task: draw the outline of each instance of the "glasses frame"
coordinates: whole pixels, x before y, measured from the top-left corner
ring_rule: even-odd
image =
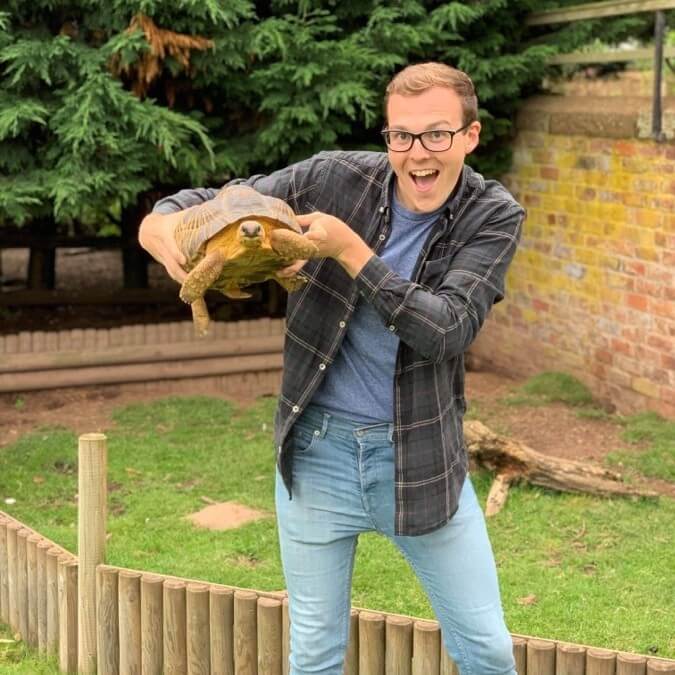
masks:
[[[403,129],[384,129],[380,132],[383,136],[386,147],[393,152],[407,152],[411,150],[416,140],[418,139],[423,148],[431,152],[444,152],[451,149],[454,142],[454,138],[456,134],[467,129],[473,122],[470,122],[455,130],[449,129],[430,129],[416,134]],[[425,143],[423,139],[424,135],[439,131],[448,132],[450,135],[450,142],[447,148],[439,149],[430,148]],[[402,132],[410,135],[411,139],[409,146],[405,149],[395,149],[390,146],[387,140],[387,135],[393,132]]]

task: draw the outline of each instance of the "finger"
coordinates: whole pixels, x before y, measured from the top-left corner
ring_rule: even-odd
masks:
[[[172,237],[166,242],[166,247],[171,258],[175,260],[179,265],[184,265],[187,261],[185,256],[180,250],[174,238]]]
[[[328,238],[327,230],[322,226],[318,224],[313,224],[305,234],[305,237],[310,240],[319,242],[324,241]]]
[[[312,223],[323,215],[321,212],[316,211],[306,214],[299,214],[296,216],[299,224],[304,227],[309,227]]]

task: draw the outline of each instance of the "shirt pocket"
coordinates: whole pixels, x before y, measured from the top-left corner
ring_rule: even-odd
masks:
[[[426,261],[423,265],[419,281],[423,285],[435,290],[440,286],[444,278],[451,266],[454,252],[439,258]]]

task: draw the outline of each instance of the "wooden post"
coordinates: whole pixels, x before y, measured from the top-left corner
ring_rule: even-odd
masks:
[[[97,614],[97,663],[98,675],[117,675],[119,671],[120,642],[119,644],[118,575],[117,570],[100,567],[97,570],[97,595],[98,599]]]
[[[187,623],[186,627],[187,639],[187,669],[188,675],[209,675],[210,669],[209,624],[209,590],[206,584],[188,584],[186,588],[186,607]]]
[[[513,636],[512,638],[514,659],[515,659],[516,669],[518,675],[527,675],[527,639],[519,636]]]
[[[617,655],[616,671],[616,675],[646,675],[646,658],[638,655],[627,653]]]
[[[163,579],[158,576],[145,574],[141,578],[141,662],[143,675],[162,675],[163,665]]]
[[[258,654],[258,675],[282,675],[282,601],[273,598],[259,597],[257,605],[257,632]]]
[[[27,539],[30,534],[28,530],[21,528],[17,533],[17,601],[18,631],[23,641],[28,641],[28,598],[27,591],[28,581],[27,558]]]
[[[107,444],[105,434],[90,433],[79,436],[78,459],[78,547],[79,567],[78,590],[78,673],[88,675],[96,673],[96,567],[105,560],[107,477]]]
[[[234,590],[214,587],[210,589],[210,645],[211,675],[234,675],[234,652],[233,637],[234,615]]]
[[[56,547],[52,547],[47,550],[46,571],[46,583],[47,599],[46,610],[47,614],[46,619],[47,628],[46,641],[46,651],[48,655],[58,655],[59,651],[59,583],[58,563],[61,552]]]
[[[234,643],[235,651],[234,655],[235,675],[257,675],[257,595],[253,592],[236,590],[234,596]]]
[[[458,667],[452,659],[443,645],[441,640],[441,660],[440,675],[460,675]],[[518,670],[519,675],[525,675],[525,670]]]
[[[120,571],[118,575],[118,604],[120,668],[120,673],[141,673],[141,618],[140,595],[140,572]]]
[[[37,544],[37,643],[38,649],[41,654],[45,654],[47,650],[47,597],[48,593],[47,586],[47,550],[52,546],[49,542],[42,540]]]
[[[289,675],[290,666],[289,662],[290,654],[290,625],[289,600],[287,596],[283,598],[282,607],[282,675]]]
[[[163,595],[163,651],[164,675],[183,675],[187,670],[186,629],[186,609],[185,582],[168,580],[164,582]]]
[[[608,650],[601,649],[589,648],[586,654],[586,675],[615,675],[616,663],[616,653]]]
[[[37,618],[38,610],[38,597],[37,578],[38,574],[37,565],[37,545],[41,538],[34,534],[29,534],[26,540],[27,574],[27,624],[28,630],[26,642],[32,647],[36,648],[38,644],[38,622]]]
[[[439,675],[440,671],[440,630],[438,624],[424,621],[415,621],[413,631],[413,665],[412,669],[413,675]]]
[[[675,662],[671,661],[667,662],[655,659],[649,659],[647,662],[647,675],[661,675],[665,673],[668,675],[675,675]]]
[[[345,675],[358,675],[359,661],[359,614],[357,610],[351,608],[350,613],[350,620],[349,639],[345,659]]]
[[[531,675],[555,675],[555,666],[556,646],[554,642],[534,639],[528,641],[527,650],[527,672]]]
[[[359,675],[385,675],[385,618],[381,613],[360,612],[359,617]]]
[[[8,570],[7,574],[8,598],[8,623],[13,631],[18,630],[18,590],[17,567],[17,537],[20,526],[14,522],[7,523],[7,560]]]
[[[5,624],[9,624],[9,615],[8,566],[7,535],[7,523],[4,518],[0,516],[0,621]]]
[[[578,645],[566,644],[559,644],[557,648],[556,663],[556,675],[586,675],[586,653],[584,648]]]
[[[78,609],[78,563],[69,556],[61,556],[58,561],[58,586],[59,608],[58,612],[59,650],[59,666],[62,672],[69,673],[77,673],[78,653],[77,647],[78,635],[78,619],[77,615]]]
[[[387,616],[385,622],[385,672],[389,675],[411,675],[412,671],[413,629],[413,620],[404,617]]]

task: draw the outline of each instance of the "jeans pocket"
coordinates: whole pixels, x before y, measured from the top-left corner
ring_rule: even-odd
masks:
[[[291,446],[294,454],[308,454],[319,439],[321,435],[320,430],[315,430],[309,427],[296,423],[291,433]]]

